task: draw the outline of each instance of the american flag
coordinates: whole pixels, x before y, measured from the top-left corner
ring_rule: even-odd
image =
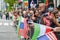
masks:
[[[20,28],[19,32],[20,36],[24,37],[22,38],[27,38],[28,37],[27,34],[28,28],[27,23],[25,18],[23,18],[20,24]]]
[[[46,34],[46,35],[49,39],[50,40],[57,40],[56,36],[53,31]]]

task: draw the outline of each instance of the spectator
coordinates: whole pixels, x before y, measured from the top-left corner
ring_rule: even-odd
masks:
[[[43,18],[42,21],[43,19],[43,24],[47,26],[50,26],[50,21],[48,15],[48,14],[44,15],[43,14]]]
[[[48,11],[47,13],[43,15],[43,24],[49,26],[54,27],[54,24],[51,19],[52,17],[52,13],[53,9],[54,8],[50,7],[49,6]]]
[[[59,24],[60,20],[59,21],[60,17],[60,13],[58,12],[57,14],[53,13],[54,14],[52,18],[54,23],[56,24],[54,25],[58,25],[56,26],[60,27],[60,22]]]
[[[47,12],[46,7],[44,3],[40,3],[39,6],[39,13],[42,14],[46,13]]]
[[[37,11],[36,9],[35,13],[34,17],[35,15],[35,20],[34,21],[35,23],[39,23],[40,17],[38,9]]]
[[[60,20],[58,20],[60,16],[60,6],[57,7],[58,13],[57,14],[53,13],[54,14],[52,18],[53,18],[53,21],[55,24],[56,25],[59,27],[60,27],[60,23],[58,21]],[[57,20],[56,21],[56,19],[57,19]]]
[[[0,17],[2,20],[3,14],[0,10]]]
[[[54,3],[50,2],[48,6],[49,7],[53,7],[54,9]]]
[[[9,13],[7,11],[6,16],[6,20],[9,20]]]
[[[40,3],[39,5],[38,12],[39,10],[39,14],[38,17],[39,15],[38,19],[39,21],[38,22],[39,24],[43,24],[42,17],[46,12],[47,12],[46,7],[44,3]]]
[[[23,11],[22,17],[23,16],[25,18],[27,14],[26,11]]]

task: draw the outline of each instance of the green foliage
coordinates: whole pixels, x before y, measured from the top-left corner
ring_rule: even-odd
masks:
[[[16,1],[18,0],[4,0],[4,2],[10,4],[8,5],[13,5],[15,2]]]
[[[9,12],[11,10],[14,4],[14,2],[15,4],[17,0],[4,0],[4,2],[9,4],[8,8],[7,9]]]

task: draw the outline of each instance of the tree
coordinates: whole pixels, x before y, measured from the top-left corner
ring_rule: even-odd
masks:
[[[9,4],[8,9],[10,12],[11,8],[17,0],[4,0],[4,2]]]
[[[13,5],[15,2],[16,1],[18,0],[4,0],[4,2],[10,4],[8,5]]]

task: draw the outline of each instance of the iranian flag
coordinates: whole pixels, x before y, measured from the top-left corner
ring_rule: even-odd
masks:
[[[32,39],[33,40],[57,40],[57,39],[53,31],[50,30],[53,28],[40,24],[34,23],[34,33]]]
[[[46,8],[48,5],[48,0],[44,0],[44,3],[46,4]]]

